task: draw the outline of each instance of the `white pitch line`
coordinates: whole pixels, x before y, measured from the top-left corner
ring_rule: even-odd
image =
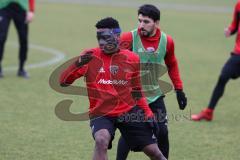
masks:
[[[26,69],[31,69],[40,68],[52,65],[61,61],[65,58],[65,54],[64,53],[60,51],[55,49],[42,46],[34,44],[30,44],[29,47],[29,48],[41,51],[41,52],[48,53],[54,56],[54,57],[48,60],[43,60],[45,61],[29,64],[26,65]],[[5,68],[4,66],[4,70],[9,71],[14,71],[18,69],[18,66],[9,66],[11,67],[7,67]],[[17,43],[11,42],[9,43],[6,44],[8,45],[12,45],[10,46],[18,47]]]

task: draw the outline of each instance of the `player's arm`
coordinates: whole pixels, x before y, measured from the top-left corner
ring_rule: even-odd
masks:
[[[175,89],[177,96],[177,98],[180,109],[185,109],[185,108],[187,104],[187,99],[184,92],[183,91],[183,85],[182,81],[180,77],[180,75],[177,58],[176,59],[175,52],[175,48],[173,39],[169,36],[167,36],[167,50],[165,58],[165,63],[168,69],[168,73],[171,80]]]
[[[132,50],[132,41],[133,37],[132,39],[132,33],[130,32],[125,32],[121,34],[120,41],[120,47],[121,49],[125,49]]]
[[[240,16],[240,2],[237,2],[237,4],[235,6],[233,14],[232,22],[228,28],[225,28],[224,32],[226,37],[228,37],[234,34],[238,31]]]
[[[29,8],[28,13],[27,11],[26,22],[30,23],[28,22],[31,22],[34,18],[35,4],[35,0],[28,0]]]
[[[180,77],[179,66],[178,68],[178,63],[177,59],[175,55],[175,48],[173,39],[169,36],[167,36],[167,46],[166,50],[167,50],[165,58],[165,63],[168,69],[168,73],[171,80],[176,91],[176,89],[182,90],[183,89],[183,85],[182,81]]]
[[[136,102],[136,105],[143,109],[147,118],[149,118],[153,117],[153,114],[151,110],[148,105],[147,101],[142,91],[142,88],[140,74],[140,61],[138,57],[138,62],[137,60],[135,64],[134,63],[135,67],[135,70],[133,74],[132,75],[132,82],[131,80],[132,88],[132,95]]]
[[[87,71],[88,66],[87,63],[89,63],[92,59],[92,51],[86,51],[81,54],[77,60],[61,73],[59,81],[61,86],[65,87],[70,85],[77,79],[84,75]]]
[[[29,11],[34,12],[35,10],[35,0],[29,0]]]

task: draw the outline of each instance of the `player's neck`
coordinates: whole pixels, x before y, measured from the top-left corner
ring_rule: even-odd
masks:
[[[155,36],[157,32],[157,28],[155,28],[151,35],[148,37],[154,37]]]

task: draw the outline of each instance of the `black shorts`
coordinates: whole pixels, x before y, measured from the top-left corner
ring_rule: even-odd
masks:
[[[131,150],[136,152],[138,151],[142,151],[143,148],[148,145],[156,143],[156,138],[153,133],[151,126],[147,122],[143,122],[141,118],[137,117],[140,115],[141,116],[143,112],[140,108],[136,107],[135,106],[132,110],[125,114],[119,117],[110,117],[104,116],[93,119],[90,120],[90,126],[92,129],[92,134],[94,138],[95,133],[101,129],[107,129],[111,136],[111,140],[108,147],[110,150],[112,146],[112,140],[114,139],[116,127],[120,130],[121,134],[126,141]]]
[[[240,77],[240,55],[232,54],[231,56],[225,64],[221,72],[221,76],[222,76],[230,78],[235,79],[239,77]]]

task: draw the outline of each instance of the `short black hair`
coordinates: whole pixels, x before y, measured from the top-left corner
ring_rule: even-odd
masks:
[[[119,24],[117,20],[111,17],[107,17],[105,18],[104,18],[97,22],[95,26],[97,29],[103,28],[107,28],[111,29],[116,28],[120,28]]]
[[[140,6],[138,10],[138,15],[141,14],[144,16],[148,16],[150,18],[154,20],[154,22],[158,20],[160,20],[160,11],[156,6],[149,4],[145,4],[141,6]]]

